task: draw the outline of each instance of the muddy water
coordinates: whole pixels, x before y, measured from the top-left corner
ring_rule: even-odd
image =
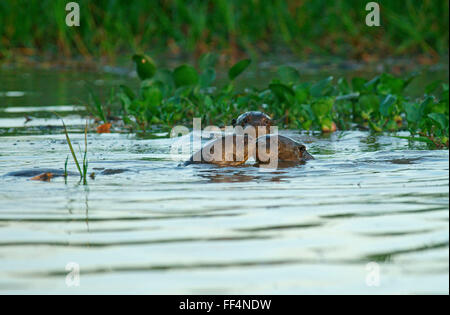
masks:
[[[206,166],[179,167],[169,150],[175,140],[162,133],[151,139],[143,139],[131,134],[88,134],[89,170],[97,175],[83,187],[76,176],[39,182],[20,177],[2,176],[11,171],[36,168],[63,168],[68,149],[57,120],[49,113],[55,111],[65,116],[75,147],[83,146],[83,135],[78,133],[83,123],[83,108],[77,108],[73,91],[42,94],[34,83],[21,87],[11,83],[0,87],[0,130],[0,292],[5,293],[271,293],[449,293],[449,150],[431,150],[388,135],[375,136],[362,132],[339,132],[329,136],[300,134],[294,131],[282,132],[305,143],[316,159],[300,166],[263,172],[250,165],[238,168],[221,168]],[[80,286],[71,286],[66,268],[69,263],[75,263],[80,269]],[[93,76],[92,80],[99,82],[107,82],[106,78]],[[25,124],[24,114],[31,116],[32,120]],[[76,172],[74,164],[70,161],[69,170]]]

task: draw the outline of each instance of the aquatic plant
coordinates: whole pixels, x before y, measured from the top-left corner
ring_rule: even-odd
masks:
[[[84,153],[82,154],[83,158],[82,167],[81,167],[74,150],[65,124],[63,120],[61,119],[66,139],[68,146],[76,166],[80,176],[80,181],[82,180],[83,181],[83,185],[87,185],[88,162],[87,157],[87,130],[88,128],[87,121],[85,126],[84,135],[85,146]],[[67,168],[68,161],[68,157],[67,157],[65,162],[65,166],[64,177],[66,179],[68,175]]]
[[[350,83],[344,78],[327,77],[317,82],[302,82],[300,75],[295,68],[288,66],[279,67],[276,75],[265,88],[259,89],[248,87],[243,91],[237,90],[233,81],[249,67],[251,60],[247,59],[238,62],[228,70],[228,82],[219,87],[215,83],[215,61],[214,54],[205,54],[200,60],[198,70],[192,65],[184,64],[177,67],[172,71],[158,68],[150,57],[136,54],[133,58],[142,82],[137,93],[123,84],[109,101],[108,111],[121,118],[126,126],[144,131],[155,126],[166,128],[177,124],[190,123],[194,117],[199,117],[207,124],[220,124],[228,125],[237,114],[250,110],[262,110],[281,122],[281,127],[328,132],[339,130],[361,129],[376,132],[387,132],[410,131],[409,140],[424,141],[435,147],[448,147],[448,113],[449,96],[448,84],[437,81],[425,87],[424,96],[418,99],[412,99],[405,95],[405,89],[418,74],[414,73],[404,78],[400,78],[387,73],[379,75],[370,80],[362,78],[353,78]]]

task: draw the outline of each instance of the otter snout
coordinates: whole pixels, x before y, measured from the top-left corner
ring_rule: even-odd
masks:
[[[313,160],[315,159],[310,153],[305,150],[302,154],[302,158],[304,161]]]

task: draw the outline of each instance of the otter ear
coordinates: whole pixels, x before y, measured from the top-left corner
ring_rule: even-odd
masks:
[[[232,119],[231,124],[234,128],[236,124],[236,119]]]

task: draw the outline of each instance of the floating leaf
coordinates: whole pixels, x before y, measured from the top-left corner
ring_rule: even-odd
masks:
[[[184,64],[180,66],[175,69],[173,75],[175,83],[177,87],[184,86],[195,85],[198,83],[199,79],[198,73],[197,73],[196,69],[189,65]]]
[[[149,57],[145,55],[139,54],[137,54],[133,56],[133,61],[135,62],[136,66],[136,70],[140,79],[143,80],[149,79],[153,77],[156,71],[156,67],[152,59]]]
[[[228,75],[230,80],[232,81],[244,71],[251,63],[251,59],[245,59],[238,62],[230,68]]]

